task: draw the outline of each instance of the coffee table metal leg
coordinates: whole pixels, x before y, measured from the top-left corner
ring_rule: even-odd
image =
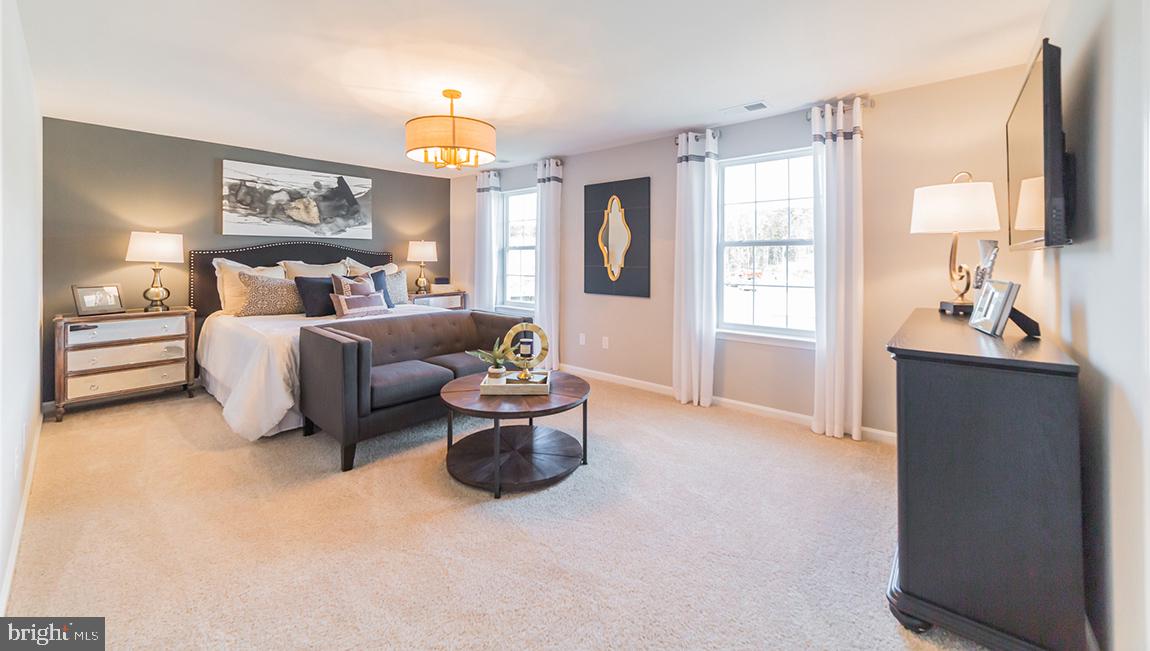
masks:
[[[501,438],[500,420],[498,418],[494,420],[493,436],[494,440],[494,497],[497,499],[501,497],[500,474],[500,460]]]
[[[453,422],[454,414],[453,410],[449,409],[447,415],[448,419],[447,430],[447,446],[449,450],[452,447],[453,443]]]
[[[582,406],[582,456],[582,465],[587,465],[587,434],[588,412],[588,406],[589,400],[585,400]]]

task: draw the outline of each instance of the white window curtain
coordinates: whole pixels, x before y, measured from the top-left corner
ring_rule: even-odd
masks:
[[[499,171],[483,171],[478,174],[476,190],[476,222],[475,285],[472,300],[476,310],[494,311],[496,298],[497,238],[496,230],[500,216],[502,200]]]
[[[560,333],[559,313],[560,299],[560,221],[562,181],[562,162],[557,159],[542,159],[537,164],[537,205],[536,280],[534,321],[548,334],[550,345],[549,355],[542,366],[551,369],[557,369],[559,365]]]
[[[673,328],[673,388],[675,397],[682,403],[708,406],[712,403],[713,389],[717,279],[716,272],[717,202],[717,133],[709,129],[704,134],[687,132],[678,136],[676,203],[675,260]]]
[[[816,336],[814,411],[811,428],[816,433],[861,440],[863,296],[862,101],[856,97],[849,111],[841,100],[834,108],[829,104],[811,111],[815,175],[814,225],[815,234]]]

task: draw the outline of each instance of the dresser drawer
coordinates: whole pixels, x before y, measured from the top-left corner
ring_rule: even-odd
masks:
[[[157,366],[66,378],[67,400],[74,400],[145,388],[186,382],[186,366],[184,362]]]
[[[143,338],[185,334],[186,330],[186,320],[184,316],[170,316],[172,317],[138,318],[103,321],[96,323],[76,323],[67,325],[67,346],[87,344],[123,341]]]
[[[186,358],[187,340],[173,340],[135,344],[110,346],[105,348],[94,348],[83,350],[71,350],[67,352],[67,372],[81,371],[165,360],[182,360]]]

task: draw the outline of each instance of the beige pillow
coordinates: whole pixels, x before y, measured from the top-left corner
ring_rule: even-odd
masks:
[[[279,265],[285,270],[287,279],[293,279],[297,277],[327,277],[333,275],[348,275],[348,271],[347,266],[344,261],[328,264],[311,264],[300,261],[280,261]]]
[[[393,274],[399,271],[399,266],[393,263],[372,267],[363,264],[347,256],[343,261],[347,266],[348,270],[347,275],[354,276],[359,276],[384,270],[386,274]]]
[[[247,265],[223,258],[214,258],[213,263],[217,278],[217,289],[220,299],[222,311],[226,314],[235,314],[243,307],[247,299],[248,289],[239,279],[240,272],[271,278],[285,279],[285,270],[279,266],[254,268]]]
[[[273,278],[241,272],[237,275],[248,290],[247,300],[236,314],[237,317],[268,315],[296,314],[304,312],[302,301],[296,285],[294,281],[280,278]]]

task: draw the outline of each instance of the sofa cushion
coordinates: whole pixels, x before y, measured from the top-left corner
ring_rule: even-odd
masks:
[[[454,379],[453,372],[444,367],[417,360],[411,360],[375,366],[370,370],[371,394],[371,404],[373,409],[385,408],[436,395],[444,385]]]
[[[447,368],[453,372],[455,377],[460,377],[473,374],[486,372],[489,365],[483,361],[464,352],[459,352],[426,358],[426,362]]]
[[[476,336],[476,327],[470,312],[442,310],[434,312],[413,314],[375,319],[363,319],[339,324],[338,329],[372,340],[372,365],[377,366],[397,362],[422,359],[476,348],[480,345]],[[491,346],[493,337],[481,345]],[[504,326],[500,335],[507,330],[511,326]]]

